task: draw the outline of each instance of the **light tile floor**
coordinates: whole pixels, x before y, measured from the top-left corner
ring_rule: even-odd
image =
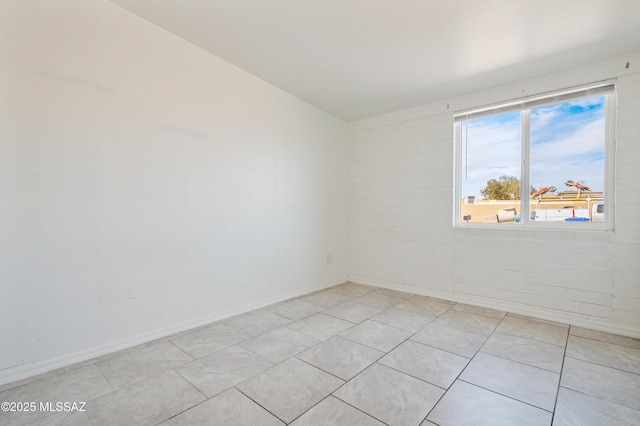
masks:
[[[11,384],[0,386],[0,402],[36,402],[35,412],[0,412],[0,424],[73,425],[385,425],[640,425],[640,340],[402,292],[349,283],[278,304],[250,313]],[[57,402],[84,402],[85,411],[55,412]]]

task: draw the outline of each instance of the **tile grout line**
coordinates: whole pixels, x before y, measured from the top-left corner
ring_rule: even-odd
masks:
[[[204,400],[189,407],[176,414],[169,417],[159,422],[158,425],[159,425],[190,410],[203,404],[213,398],[209,398],[205,393],[183,376],[182,376],[175,368],[167,371],[174,371],[180,377],[184,380],[205,398]]]
[[[544,411],[553,415],[553,411],[543,408],[529,402],[523,401],[512,396],[507,395],[474,383],[468,381],[463,379],[458,379],[458,380],[467,384],[487,391],[492,393],[526,405]]]
[[[234,389],[256,404],[277,419],[281,421],[286,425],[289,424],[289,423],[272,412],[255,400],[238,388],[236,387],[240,384],[237,384],[228,389]]]
[[[372,294],[377,290],[373,290],[356,296],[348,296],[349,299],[330,307],[315,305],[323,309],[297,320],[288,317],[268,310],[268,307],[262,308],[266,312],[290,321],[289,323],[261,333],[255,336],[249,335],[246,339],[198,358],[194,357],[183,349],[173,342],[175,338],[194,333],[218,323],[223,324],[239,333],[246,334],[223,321],[216,321],[210,324],[187,331],[152,342],[135,350],[143,350],[156,344],[160,344],[164,342],[168,342],[179,351],[187,355],[192,360],[175,367],[152,375],[143,379],[129,383],[126,387],[119,389],[113,385],[99,366],[97,361],[81,366],[94,366],[113,390],[103,395],[106,395],[112,392],[118,393],[138,382],[156,377],[169,371],[173,371],[199,393],[204,396],[204,400],[169,417],[162,421],[166,421],[182,414],[202,404],[231,389],[234,389],[265,410],[265,411],[286,424],[292,423],[327,399],[331,396],[371,418],[375,419],[385,424],[387,424],[372,415],[356,407],[334,395],[334,393],[362,374],[375,364],[386,367],[397,372],[444,390],[443,394],[434,404],[422,421],[430,421],[426,419],[432,411],[441,401],[454,384],[459,381],[484,390],[547,412],[550,410],[541,408],[533,404],[514,398],[462,379],[461,376],[464,372],[474,360],[479,353],[487,354],[493,356],[545,371],[548,371],[558,375],[558,381],[554,403],[551,413],[551,423],[555,418],[556,410],[558,405],[559,393],[564,368],[567,358],[575,359],[580,361],[634,375],[639,376],[640,374],[607,365],[597,361],[586,360],[567,355],[568,351],[568,344],[570,339],[573,326],[569,324],[566,330],[564,349],[560,368],[560,372],[557,372],[528,364],[522,361],[503,357],[503,356],[481,352],[489,339],[497,333],[502,333],[506,335],[558,347],[562,345],[556,345],[543,341],[500,331],[498,329],[509,316],[508,312],[500,319],[498,323],[493,329],[487,337],[476,333],[468,332],[485,338],[484,341],[471,357],[461,355],[432,346],[429,344],[416,341],[412,339],[425,328],[432,324],[442,316],[449,312],[456,311],[471,315],[475,315],[487,318],[498,319],[492,317],[457,309],[455,309],[461,302],[451,304],[448,308],[435,317],[428,323],[415,332],[399,327],[372,319],[374,317],[395,308],[400,304],[414,297],[433,299],[427,296],[412,295],[393,305],[386,307],[381,311],[352,325],[349,329],[340,332],[324,340],[318,339],[318,343],[306,348],[295,354],[289,356],[281,362],[275,363],[271,368],[288,361],[293,358],[334,377],[344,382],[331,392],[310,407],[305,410],[288,423],[273,413],[249,396],[236,387],[244,383],[262,372],[258,372],[249,378],[226,389],[209,398],[205,393],[178,372],[177,369],[220,351],[230,347],[237,346],[246,341],[256,338],[279,328],[284,328],[317,314],[321,314],[344,321],[351,322],[339,317],[335,317],[331,314],[327,314],[326,311],[342,304],[351,302],[356,303],[357,298]],[[397,349],[402,345],[406,344],[408,341],[446,352],[461,356],[469,360],[447,388],[443,388],[420,378],[380,363],[381,360]],[[337,336],[360,345],[373,349],[382,353],[376,360],[369,364],[354,376],[347,380],[342,379],[334,374],[312,364],[298,357],[304,352],[324,343]],[[368,321],[374,322],[389,327],[411,333],[409,336],[387,351],[381,350],[340,335],[342,333]],[[67,374],[75,370],[73,369],[69,371],[65,370],[47,377],[22,384],[11,388],[5,389],[0,393],[12,390],[54,377]],[[578,336],[574,337],[581,338],[596,342],[604,343],[618,346],[622,348],[634,349],[636,348],[603,341],[596,338]],[[245,348],[258,357],[270,361],[263,356]],[[469,332],[461,328],[444,325],[453,329]],[[331,288],[317,291],[319,293],[341,286],[337,285]],[[87,414],[88,423],[93,423]],[[256,311],[252,311],[242,315],[249,315]],[[393,297],[382,293],[376,293],[384,296]],[[124,352],[121,356],[126,355],[131,352]],[[609,401],[607,399],[597,398],[605,401]],[[299,300],[299,298],[294,298],[290,300]],[[418,311],[406,310],[410,312],[416,312]],[[314,305],[312,302],[304,302]]]
[[[552,415],[551,423],[552,425],[555,417],[558,402],[560,387],[561,387],[562,377],[565,361],[567,357],[567,352],[570,334],[571,332],[571,324],[567,331],[566,341],[561,365],[556,393]]]
[[[399,330],[411,332],[412,334],[402,341],[397,345],[388,351],[380,351],[380,349],[374,348],[368,345],[358,342],[352,340],[342,336],[341,337],[348,340],[372,349],[377,350],[384,353],[377,360],[370,364],[354,376],[347,380],[340,386],[328,395],[325,399],[331,396],[354,408],[368,416],[373,418],[377,420],[386,425],[388,425],[387,423],[375,417],[370,414],[365,412],[343,400],[334,394],[337,391],[348,384],[352,380],[359,376],[363,373],[374,364],[378,364],[385,367],[389,368],[400,373],[437,387],[437,386],[425,381],[421,379],[387,366],[378,362],[390,353],[404,343],[408,341],[416,334],[421,330],[413,332],[389,325],[390,324],[378,323],[379,324],[391,327]],[[383,312],[385,312],[403,302],[400,302],[396,304],[388,307],[376,315],[378,315]],[[455,304],[448,308],[439,315],[434,318],[434,322],[440,315],[442,315],[451,309]],[[354,327],[363,323],[371,319],[369,317],[361,322],[354,325]],[[308,364],[314,367],[326,372],[326,371],[322,369],[311,364]],[[443,396],[448,391],[444,388]],[[331,373],[327,372],[335,377],[338,377]],[[433,406],[437,405],[437,401]],[[306,361],[302,360],[301,361],[306,363]],[[306,414],[311,408],[309,410],[305,411]],[[342,377],[338,379],[343,380]],[[299,416],[301,416],[305,413],[303,413]],[[427,418],[425,417],[423,421]],[[402,301],[409,299],[408,298]],[[431,324],[432,320],[429,324]]]
[[[332,396],[334,392],[344,386],[348,381],[337,376],[302,359],[298,358],[298,355],[327,341],[328,339],[323,340],[317,339],[319,342],[293,355],[278,363],[275,363],[271,368],[275,367],[293,358],[334,377],[344,382],[336,389],[300,414],[290,422],[287,422],[272,412],[238,388],[236,387],[240,384],[243,383],[260,374],[258,373],[242,382],[237,384],[232,387],[255,403],[266,411],[285,424],[293,423],[295,420],[302,416],[330,396]],[[322,313],[332,318],[344,320],[344,319],[335,317],[329,314],[323,313],[327,310],[333,308],[314,304],[314,305],[324,308],[323,309],[298,320],[294,320],[290,323],[277,328],[284,328],[294,323],[305,319],[317,314]],[[269,332],[267,331],[251,338],[257,337]],[[338,303],[338,305],[354,299],[352,298],[344,302]],[[355,323],[351,328],[358,325],[360,323]],[[314,337],[305,333],[301,333],[310,337]],[[274,313],[275,315],[284,316]],[[313,304],[312,302],[305,302],[309,303]],[[256,354],[258,356],[262,355]]]
[[[380,419],[379,419],[357,407],[342,399],[332,393],[331,394],[327,396],[327,399],[330,395],[331,396],[351,407],[376,420],[383,424],[388,426],[389,424]]]
[[[467,368],[473,361],[476,355],[480,352],[482,348],[497,329],[502,322],[506,316],[506,314],[496,326],[492,332],[486,338],[482,345],[478,348],[469,360],[469,361],[452,382],[450,386],[447,388],[443,394],[434,405],[427,415],[426,415],[424,420],[427,420],[428,416],[444,397],[450,389],[456,382],[456,381],[461,380],[460,377]]]
[[[618,371],[622,373],[629,374],[636,376],[640,376],[640,373],[637,373],[625,370],[622,369],[617,367],[613,367],[609,365],[601,364],[601,363],[589,360],[578,358],[571,356],[566,356],[566,359],[567,358],[578,361],[587,363],[601,367],[607,368],[609,369]]]

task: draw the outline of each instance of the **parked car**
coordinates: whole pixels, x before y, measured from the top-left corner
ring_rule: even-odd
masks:
[[[592,206],[592,211],[591,218],[592,222],[604,222],[604,214],[605,212],[604,207],[604,203],[602,202],[598,202]]]

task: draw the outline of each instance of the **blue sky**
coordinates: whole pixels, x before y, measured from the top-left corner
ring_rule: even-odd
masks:
[[[531,110],[531,184],[536,188],[555,186],[559,192],[569,188],[563,182],[570,180],[582,183],[594,190],[604,190],[604,97],[600,96],[535,108]],[[482,200],[480,192],[488,180],[504,175],[520,177],[520,162],[521,116],[520,112],[469,120],[467,128],[462,122],[462,196],[473,195]]]

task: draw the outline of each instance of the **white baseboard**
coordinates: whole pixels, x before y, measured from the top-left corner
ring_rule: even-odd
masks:
[[[65,371],[64,368],[137,345],[143,344],[215,322],[223,320],[293,298],[335,286],[347,282],[347,275],[335,280],[299,289],[262,300],[258,302],[249,304],[222,312],[218,312],[195,320],[154,330],[104,345],[95,347],[42,362],[30,364],[21,364],[0,370],[0,385],[8,384],[39,375],[53,372],[55,370]]]
[[[636,327],[629,325],[617,323],[607,318],[586,316],[573,313],[540,307],[536,307],[502,300],[456,294],[455,292],[434,291],[426,289],[389,282],[366,279],[361,277],[349,276],[350,282],[395,290],[431,297],[438,298],[458,303],[463,303],[532,317],[591,329],[640,339],[640,330]]]
[[[571,313],[499,300],[458,294],[452,292],[436,291],[385,281],[373,280],[355,276],[344,276],[339,279],[300,289],[230,310],[209,315],[196,320],[155,330],[105,345],[92,348],[39,363],[15,366],[0,371],[0,385],[21,381],[29,383],[23,379],[33,378],[38,375],[55,374],[58,369],[60,374],[68,367],[80,362],[85,362],[95,358],[113,353],[123,349],[161,339],[185,331],[226,319],[290,299],[349,282],[400,291],[462,303],[524,315],[532,317],[636,338],[640,338],[640,330],[634,327],[612,322],[605,318],[583,316]],[[1,386],[0,391],[9,387]]]

